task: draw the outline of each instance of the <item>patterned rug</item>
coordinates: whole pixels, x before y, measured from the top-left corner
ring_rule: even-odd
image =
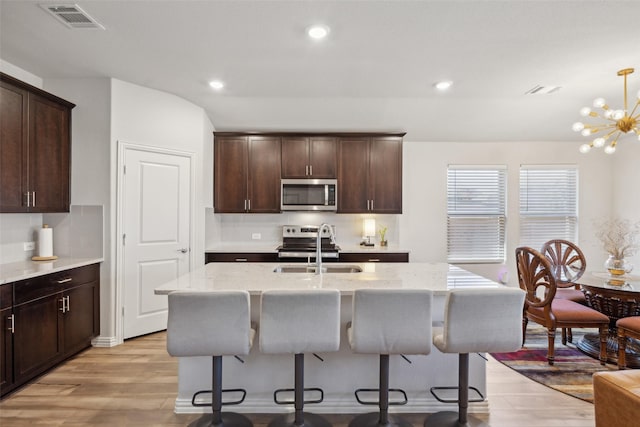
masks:
[[[606,370],[617,370],[617,366],[609,363],[604,366],[600,365],[599,361],[583,353],[573,344],[568,342],[566,346],[561,344],[561,330],[556,331],[555,350],[555,361],[553,366],[549,365],[546,358],[547,352],[547,335],[545,329],[529,324],[527,333],[525,346],[519,351],[511,353],[492,353],[493,357],[500,362],[531,379],[546,386],[583,400],[593,403],[592,375],[596,372]],[[577,343],[585,331],[591,333],[594,331],[588,330],[573,329],[573,343]]]

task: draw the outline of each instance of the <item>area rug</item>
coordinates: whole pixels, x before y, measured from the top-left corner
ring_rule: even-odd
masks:
[[[530,325],[528,326],[525,346],[520,351],[509,353],[492,353],[493,358],[521,374],[539,383],[574,397],[593,403],[593,395],[592,376],[596,371],[617,370],[617,366],[609,363],[604,366],[600,365],[599,361],[583,353],[576,348],[575,344],[569,343],[565,346],[561,342],[561,331],[557,330],[555,345],[555,361],[553,366],[549,365],[546,358],[547,352],[547,335],[545,329]],[[573,329],[573,343],[579,342],[585,330]]]

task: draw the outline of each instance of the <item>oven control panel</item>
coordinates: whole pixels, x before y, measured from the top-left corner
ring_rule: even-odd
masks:
[[[317,237],[318,226],[314,225],[284,225],[282,231],[282,236],[287,238],[294,237]],[[330,238],[330,234],[327,229],[323,229],[322,233],[322,237]],[[331,229],[332,227],[335,237],[335,226],[331,224]]]

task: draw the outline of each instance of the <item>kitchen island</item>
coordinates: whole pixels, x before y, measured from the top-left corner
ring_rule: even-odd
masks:
[[[378,355],[352,354],[346,338],[346,325],[351,319],[351,297],[354,290],[363,288],[428,289],[434,292],[433,320],[435,325],[443,320],[444,302],[448,290],[456,288],[500,287],[497,283],[451,265],[440,263],[352,263],[345,270],[358,269],[362,272],[316,274],[303,272],[276,273],[277,267],[288,267],[271,263],[211,263],[154,289],[156,294],[163,295],[175,290],[248,290],[251,296],[251,317],[253,322],[259,322],[260,295],[262,291],[274,289],[338,289],[341,293],[341,346],[338,352],[320,354],[318,359],[309,354],[305,361],[305,386],[324,389],[324,402],[307,406],[308,411],[320,413],[358,413],[371,411],[372,407],[357,404],[353,393],[356,388],[376,388],[378,384]],[[260,354],[256,337],[251,353],[240,360],[230,357],[225,358],[223,364],[223,388],[245,388],[248,396],[243,404],[233,407],[233,411],[249,413],[276,413],[292,410],[292,406],[280,406],[273,403],[273,390],[293,387],[293,355]],[[456,410],[457,405],[440,403],[429,394],[429,388],[435,386],[452,386],[457,384],[457,355],[440,353],[434,346],[429,356],[406,355],[406,359],[398,355],[390,357],[390,387],[404,389],[408,396],[408,405],[391,407],[394,412],[432,412],[449,409]],[[178,395],[175,405],[175,413],[190,413],[203,412],[209,409],[190,405],[192,396],[196,391],[211,389],[211,361],[208,357],[179,359]],[[486,393],[485,359],[480,355],[475,354],[470,356],[470,385]],[[470,412],[487,412],[489,403],[485,402],[470,404]],[[340,263],[330,263],[325,267],[345,267]],[[293,264],[299,269],[302,264]]]

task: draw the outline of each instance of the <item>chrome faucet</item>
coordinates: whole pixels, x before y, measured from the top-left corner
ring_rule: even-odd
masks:
[[[316,270],[315,274],[321,274],[322,266],[322,246],[321,242],[322,238],[322,233],[324,229],[327,229],[329,233],[331,243],[335,243],[335,237],[333,228],[327,223],[324,223],[319,226],[317,231],[316,246]]]

